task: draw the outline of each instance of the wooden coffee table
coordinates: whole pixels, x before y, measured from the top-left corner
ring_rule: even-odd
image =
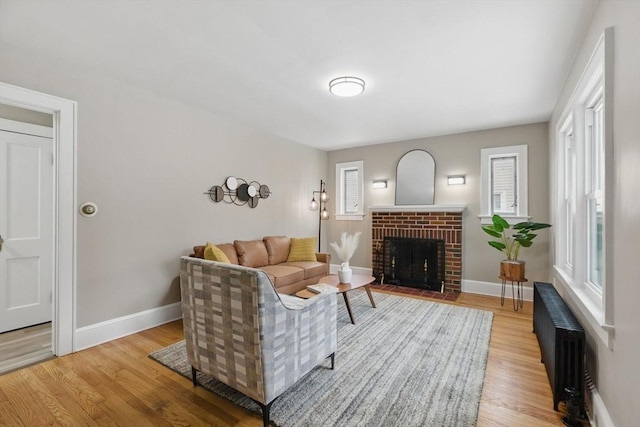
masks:
[[[376,307],[369,285],[376,279],[374,277],[362,275],[353,275],[352,278],[351,283],[340,283],[339,280],[338,275],[334,274],[320,278],[318,283],[331,285],[337,287],[337,293],[342,294],[344,299],[347,310],[352,324],[356,324],[354,318],[349,302],[347,294],[349,291],[363,287],[366,291],[373,308],[377,308]],[[310,298],[318,294],[305,289],[296,293],[295,295],[302,298]]]

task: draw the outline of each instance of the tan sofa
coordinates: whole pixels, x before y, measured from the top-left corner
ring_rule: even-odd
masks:
[[[314,253],[316,260],[288,261],[291,247],[291,238],[284,236],[266,236],[262,240],[242,241],[237,240],[232,243],[215,244],[227,257],[230,263],[263,270],[269,277],[278,293],[293,294],[300,290],[305,289],[308,284],[317,284],[320,278],[329,274],[330,254],[326,253]],[[193,247],[195,253],[190,256],[204,259],[205,245]]]

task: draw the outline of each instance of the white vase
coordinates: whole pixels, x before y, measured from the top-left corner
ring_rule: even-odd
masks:
[[[342,263],[338,271],[338,275],[340,283],[351,283],[352,275],[352,271],[349,266],[349,262],[346,262]]]

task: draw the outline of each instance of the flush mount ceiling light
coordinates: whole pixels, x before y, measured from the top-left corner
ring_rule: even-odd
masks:
[[[363,93],[365,88],[365,81],[357,77],[352,77],[346,76],[344,77],[339,77],[334,79],[329,82],[329,89],[331,93],[337,96],[345,97],[349,97],[359,95]]]

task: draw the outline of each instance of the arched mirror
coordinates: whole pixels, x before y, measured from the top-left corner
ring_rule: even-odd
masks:
[[[435,161],[431,154],[423,150],[412,150],[403,155],[398,162],[396,176],[396,194],[395,205],[434,205]]]

